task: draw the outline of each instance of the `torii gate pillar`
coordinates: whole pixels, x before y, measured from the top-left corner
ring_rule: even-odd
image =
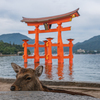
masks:
[[[58,59],[58,63],[63,63],[64,62],[63,57],[64,55],[62,51],[63,51],[63,45],[61,33],[61,24],[63,23],[58,23],[58,44],[59,44],[57,49]]]
[[[34,58],[34,63],[39,63],[39,34],[38,29],[39,31],[39,25],[36,25],[35,28],[35,44],[34,55],[35,53]]]

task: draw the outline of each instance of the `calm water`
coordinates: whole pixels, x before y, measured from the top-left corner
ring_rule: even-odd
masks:
[[[100,56],[99,54],[95,55],[94,54],[90,55],[90,54],[85,55],[84,53],[84,55],[80,54],[81,55],[77,54],[74,54],[74,61],[73,65],[69,65],[69,60],[67,59],[64,60],[64,64],[59,64],[57,63],[57,59],[54,59],[52,64],[46,65],[44,63],[44,59],[41,59],[39,64],[44,66],[44,70],[42,76],[41,75],[40,79],[52,80],[69,81],[84,81],[89,82],[87,81],[94,82],[100,82]],[[0,77],[9,78],[15,78],[15,74],[16,75],[11,66],[11,62],[13,62],[23,67],[24,67],[24,63],[23,63],[24,61],[21,56],[13,56],[9,57],[0,57]],[[28,62],[28,68],[34,68],[39,65],[34,65],[34,61],[33,59],[29,59]]]

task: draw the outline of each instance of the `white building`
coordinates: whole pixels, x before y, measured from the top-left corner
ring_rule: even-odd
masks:
[[[80,53],[85,53],[85,50],[83,49],[78,49],[77,52]]]

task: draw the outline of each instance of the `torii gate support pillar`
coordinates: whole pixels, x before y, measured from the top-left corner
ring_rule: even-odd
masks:
[[[67,39],[69,42],[69,64],[73,64],[73,49],[72,51],[73,43],[71,42],[75,39]]]
[[[58,46],[57,50],[58,58],[58,63],[64,63],[63,56],[64,56],[63,51],[63,45],[61,33],[61,26],[62,28],[61,24],[63,23],[58,23]]]
[[[52,42],[50,41],[54,38],[46,38],[48,41],[48,52],[47,56],[49,57],[45,58],[49,60],[47,61],[49,64],[52,63]]]

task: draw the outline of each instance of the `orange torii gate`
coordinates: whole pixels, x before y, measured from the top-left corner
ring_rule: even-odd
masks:
[[[71,12],[64,14],[55,16],[40,18],[28,18],[22,17],[24,18],[20,21],[23,22],[27,23],[28,26],[35,26],[35,30],[28,31],[29,34],[35,34],[35,44],[28,44],[27,41],[29,40],[23,40],[24,42],[23,47],[24,45],[24,53],[23,57],[24,59],[24,63],[27,63],[27,59],[33,59],[34,57],[34,63],[40,62],[39,61],[40,58],[45,58],[45,62],[48,63],[52,63],[52,59],[58,59],[58,63],[62,63],[65,61],[62,59],[67,58],[69,58],[69,63],[73,63],[73,59],[72,61],[73,57],[72,50],[73,45],[72,43],[73,39],[68,39],[69,43],[70,44],[63,44],[62,40],[61,31],[67,31],[71,30],[71,26],[67,27],[62,27],[62,25],[61,27],[62,23],[71,21],[73,19],[71,18],[78,17],[79,15],[78,11],[79,9],[79,8]],[[58,32],[58,43],[56,44],[54,44],[50,41],[54,38],[47,38],[48,41],[44,41],[45,44],[44,45],[40,45],[39,42],[39,33],[47,33],[49,32]],[[35,48],[34,52],[34,56],[28,56],[27,53],[27,47],[33,47]],[[63,48],[64,46],[69,47],[69,56],[64,56]],[[45,49],[45,55],[43,56],[39,56],[39,47],[44,47]],[[52,56],[52,49],[51,51],[52,46],[57,46],[57,56]],[[58,26],[57,28],[53,29],[51,29],[51,25],[53,24],[57,24]],[[39,27],[40,25],[44,25],[45,26],[45,30],[40,30]]]

